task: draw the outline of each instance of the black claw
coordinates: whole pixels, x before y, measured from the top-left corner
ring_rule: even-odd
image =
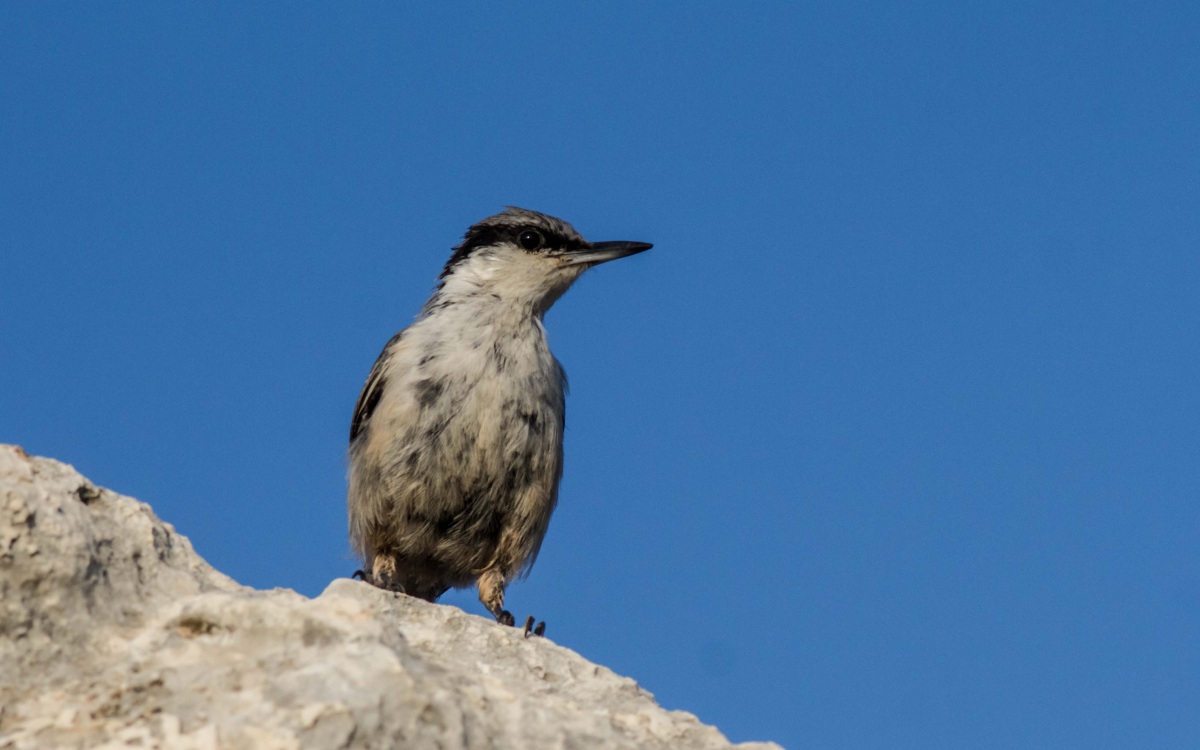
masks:
[[[360,569],[354,572],[351,576],[352,579],[358,579],[368,584],[392,593],[397,596],[406,592],[402,584],[397,581],[391,580],[387,578],[379,579],[375,578],[372,574]]]
[[[535,618],[531,615],[527,617],[527,618],[524,624],[523,631],[523,637],[528,638],[534,626]]]
[[[533,631],[534,635],[540,637],[544,637],[546,627],[546,623],[542,621],[535,627]],[[531,616],[530,620],[534,619]]]
[[[497,622],[502,625],[507,626],[515,626],[515,620],[512,614],[506,610],[502,610],[497,616]]]

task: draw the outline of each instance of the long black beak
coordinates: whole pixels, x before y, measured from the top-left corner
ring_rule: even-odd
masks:
[[[649,243],[626,241],[607,241],[605,242],[595,242],[575,250],[568,251],[567,255],[572,265],[582,263],[597,264],[633,255],[650,249],[654,246]]]

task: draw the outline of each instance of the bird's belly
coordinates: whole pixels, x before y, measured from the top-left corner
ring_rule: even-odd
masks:
[[[390,430],[393,443],[387,454],[398,457],[400,463],[385,472],[396,478],[389,493],[389,523],[397,549],[434,562],[464,580],[491,564],[502,546],[513,559],[505,567],[518,568],[538,549],[555,503],[562,462],[563,396],[561,382],[550,374],[512,372],[510,377],[482,377],[472,383],[448,380],[406,426]]]

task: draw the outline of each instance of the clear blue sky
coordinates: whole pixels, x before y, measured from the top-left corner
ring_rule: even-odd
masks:
[[[345,541],[343,453],[353,401],[381,345],[417,311],[467,224],[512,203],[564,217],[590,238],[648,240],[655,250],[590,272],[547,317],[552,345],[571,376],[565,474],[559,508],[533,576],[509,590],[512,610],[546,618],[553,639],[636,679],[669,707],[691,710],[735,739],[773,739],[793,748],[1200,748],[1200,4],[1172,3],[436,4],[90,4],[0,3],[0,439],[70,462],[98,482],[149,502],[219,568],[253,587],[286,586],[311,596],[356,567]],[[482,614],[472,591],[445,600]]]

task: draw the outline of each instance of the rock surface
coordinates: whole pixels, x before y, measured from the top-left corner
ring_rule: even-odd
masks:
[[[140,502],[94,485],[67,465],[0,444],[0,748],[445,748],[730,748],[723,734],[686,713],[663,710],[637,684],[544,639],[523,639],[520,632],[453,608],[392,595],[348,579],[337,580],[313,600],[287,590],[259,591],[244,587],[209,566],[183,537]],[[773,744],[747,743],[739,747],[772,748]]]

